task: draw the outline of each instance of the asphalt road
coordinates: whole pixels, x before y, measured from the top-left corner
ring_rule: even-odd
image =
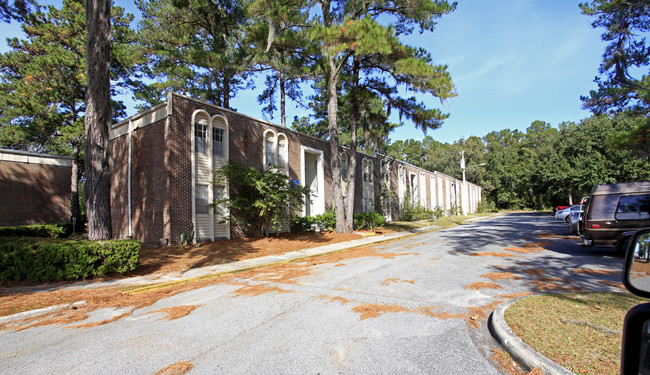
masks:
[[[35,327],[20,331],[0,330],[0,373],[8,374],[152,374],[170,365],[192,364],[191,374],[497,374],[501,371],[491,360],[492,349],[499,349],[486,328],[487,317],[497,304],[523,292],[533,292],[538,288],[578,288],[591,291],[616,291],[621,276],[574,270],[620,270],[622,259],[611,249],[581,248],[578,240],[559,237],[568,233],[564,223],[555,223],[552,217],[532,214],[510,214],[447,229],[418,235],[349,254],[345,253],[244,273],[229,280],[160,300],[151,306],[133,311],[127,316],[113,322],[83,329],[63,325]],[[93,312],[86,322],[101,321],[131,310],[104,309]],[[184,306],[198,306],[186,315],[170,321],[162,310],[181,311]]]

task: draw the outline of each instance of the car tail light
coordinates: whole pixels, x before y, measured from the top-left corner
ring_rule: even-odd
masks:
[[[594,229],[599,229],[600,227],[600,225],[598,224],[593,224],[592,227]]]

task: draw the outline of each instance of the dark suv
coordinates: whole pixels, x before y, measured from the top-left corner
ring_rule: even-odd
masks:
[[[625,250],[628,241],[633,231],[650,227],[650,182],[632,182],[628,183],[597,185],[594,189],[587,202],[582,223],[580,223],[580,232],[583,246],[604,245],[614,245],[621,252]]]

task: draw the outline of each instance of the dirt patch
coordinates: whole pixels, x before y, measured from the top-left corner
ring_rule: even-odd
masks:
[[[480,252],[476,253],[468,254],[471,256],[484,256],[503,257],[518,257],[520,256],[509,253],[491,252],[490,252]]]
[[[322,295],[318,297],[321,299],[329,300],[331,302],[339,302],[343,304],[346,304],[351,302],[351,301],[343,297],[336,296],[332,297],[324,295]]]
[[[406,312],[411,313],[418,314],[441,319],[465,319],[468,317],[463,314],[453,314],[445,312],[434,311],[441,306],[426,306],[410,309],[398,305],[382,304],[374,304],[364,303],[353,308],[352,311],[361,315],[361,320],[378,317],[386,313]]]
[[[246,285],[230,293],[236,296],[257,296],[262,294],[271,293],[276,293],[280,294],[287,293],[291,293],[290,291],[282,289],[278,287],[265,285],[261,284],[255,285]]]
[[[513,375],[543,375],[542,369],[537,367],[533,369],[529,372],[522,370],[520,366],[516,363],[508,353],[501,350],[492,350],[493,354],[492,359],[502,367],[508,374]]]
[[[522,269],[521,271],[527,274],[534,276],[540,276],[546,273],[546,270],[542,268],[531,268],[529,269]]]
[[[469,317],[467,317],[467,323],[470,328],[475,328],[475,329],[480,327],[480,322],[484,321],[492,312],[499,305],[505,301],[499,300],[489,304],[481,306],[468,308],[469,312]]]
[[[480,276],[483,277],[488,278],[492,280],[492,281],[496,281],[504,279],[516,279],[514,280],[520,279],[520,277],[510,272],[497,272],[493,273],[488,273]]]
[[[441,312],[433,311],[439,308],[439,306],[433,306],[431,307],[422,307],[415,310],[415,312],[423,315],[437,318],[445,320],[450,319],[465,319],[467,315],[461,314],[454,314],[445,312]]]
[[[503,288],[499,285],[494,283],[484,282],[475,282],[465,286],[465,289],[473,290],[488,289],[499,289]]]
[[[370,318],[376,318],[386,313],[406,312],[410,312],[410,310],[401,306],[397,305],[385,304],[374,304],[364,303],[353,308],[352,311],[361,315],[359,319],[364,320]]]
[[[168,366],[156,372],[154,375],[182,375],[186,373],[194,367],[193,363],[182,361]]]
[[[383,283],[382,281],[382,285],[388,285],[392,283],[397,283],[399,282],[413,284],[415,283],[414,280],[403,280],[396,278],[388,278],[390,279],[386,279]]]
[[[160,309],[152,312],[153,313],[161,313],[166,314],[165,319],[170,320],[178,319],[188,315],[197,308],[200,306],[198,305],[182,305]]]
[[[534,293],[530,292],[519,292],[521,293],[517,293],[500,295],[494,296],[497,298],[501,298],[508,299],[508,300],[522,297],[531,295]]]
[[[35,327],[50,325],[64,325],[85,320],[89,317],[88,313],[89,309],[85,308],[76,310],[72,313],[69,311],[63,311],[42,315],[5,323],[0,325],[0,330],[10,329],[16,332]]]
[[[578,268],[569,270],[573,273],[577,274],[598,275],[613,275],[620,274],[620,271],[619,271],[600,269]]]
[[[627,293],[627,289],[623,283],[619,282],[604,280],[598,281],[599,284],[601,284],[615,287],[623,291],[626,291]]]
[[[504,249],[504,250],[517,253],[526,254],[531,254],[539,252],[543,250],[538,250],[533,248],[515,247],[508,247]]]
[[[69,326],[68,328],[77,328],[82,329],[100,326],[103,325],[116,321],[122,318],[130,315],[132,313],[128,312],[130,313],[124,313],[116,316],[112,318],[100,321],[86,323]]]
[[[571,281],[561,278],[541,277],[537,279],[530,282],[530,284],[534,286],[536,291],[565,291],[580,292],[584,290],[576,286],[572,285]]]

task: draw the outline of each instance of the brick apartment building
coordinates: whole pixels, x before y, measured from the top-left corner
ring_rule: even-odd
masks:
[[[193,224],[195,231],[195,239],[201,241],[241,237],[239,228],[223,220],[224,210],[209,208],[209,203],[230,193],[228,186],[212,186],[212,171],[231,161],[260,169],[269,164],[277,165],[283,173],[312,189],[313,198],[304,205],[303,215],[318,215],[333,205],[333,187],[330,166],[331,157],[328,142],[220,107],[170,92],[166,102],[111,126],[109,137],[113,163],[111,206],[113,234],[117,238],[133,237],[148,243],[178,243],[181,233],[188,233]],[[381,205],[389,220],[399,218],[401,203],[405,199],[411,199],[430,209],[440,208],[446,211],[455,205],[467,213],[475,212],[481,197],[481,187],[437,172],[431,172],[400,161],[380,155],[371,155],[357,152],[355,212],[375,210],[375,205]],[[345,173],[348,164],[345,156],[338,156]]]
[[[71,174],[72,158],[68,157],[42,154],[4,149],[0,149],[0,227],[11,226],[67,222],[71,220],[70,202],[71,194]]]

